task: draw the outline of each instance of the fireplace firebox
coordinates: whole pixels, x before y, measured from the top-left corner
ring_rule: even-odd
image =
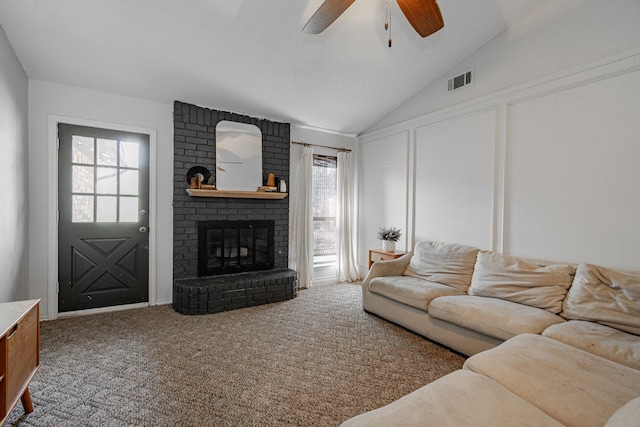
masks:
[[[253,221],[198,221],[198,276],[206,276],[264,270],[271,270],[274,265],[274,220],[257,220]]]

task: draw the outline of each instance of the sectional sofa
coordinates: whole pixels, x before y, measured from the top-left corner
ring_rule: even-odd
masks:
[[[358,416],[344,423],[343,427],[396,425],[409,426],[503,426],[525,425],[538,426],[567,426],[640,425],[640,273],[621,271],[584,263],[577,265],[533,261],[482,250],[464,245],[425,241],[418,243],[413,251],[398,259],[374,263],[362,286],[362,301],[364,309],[469,356],[462,369],[425,386],[389,405]]]

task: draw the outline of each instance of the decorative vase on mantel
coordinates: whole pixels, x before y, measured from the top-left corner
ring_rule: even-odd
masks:
[[[392,240],[382,240],[382,249],[386,252],[395,252],[396,246],[396,242]]]

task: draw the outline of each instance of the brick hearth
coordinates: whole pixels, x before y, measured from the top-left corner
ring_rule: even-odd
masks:
[[[278,269],[265,271],[212,276],[175,280],[174,284],[173,307],[179,313],[192,315],[213,313],[270,303],[283,301],[297,297],[297,273],[289,269]]]

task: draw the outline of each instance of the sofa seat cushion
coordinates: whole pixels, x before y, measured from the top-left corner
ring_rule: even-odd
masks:
[[[456,427],[468,425],[492,427],[531,426],[551,426],[558,427],[562,425],[534,406],[517,396],[487,377],[464,370],[458,370],[435,381],[411,393],[388,405],[360,415],[344,422],[341,427],[401,426],[430,427]]]
[[[438,297],[448,295],[465,295],[462,291],[446,285],[408,276],[391,276],[389,277],[378,277],[373,279],[369,284],[369,288],[370,292],[384,296],[390,299],[427,312],[429,304],[432,300]]]
[[[640,336],[640,273],[628,273],[584,263],[578,266],[575,278],[563,305],[563,316],[568,319],[593,321],[635,334]]]
[[[467,296],[445,296],[432,301],[429,307],[429,316],[449,322],[497,339],[506,340],[516,335],[524,333],[541,333],[549,326],[560,323],[565,322],[563,318],[548,311],[500,299],[465,295]]]
[[[618,409],[640,394],[640,371],[616,363],[544,336],[523,333],[494,348],[474,355],[465,362],[464,368],[489,377],[522,398],[533,404],[552,417],[566,426],[585,427],[603,426]]]
[[[593,322],[573,320],[567,322],[551,326],[545,330],[542,334],[556,340],[597,355],[632,368],[640,370],[640,336],[628,333],[603,325]]]
[[[410,276],[418,277],[430,281],[452,286],[464,292],[466,292],[470,284],[473,271],[479,249],[469,246],[458,244],[448,244],[430,241],[421,241],[416,244],[413,255],[407,268],[404,274]]]
[[[568,265],[543,265],[526,261],[518,258],[487,251],[479,251],[468,293],[472,295],[504,299],[514,302],[544,309],[556,314],[562,312],[562,303],[573,280],[575,273],[575,267]]]

